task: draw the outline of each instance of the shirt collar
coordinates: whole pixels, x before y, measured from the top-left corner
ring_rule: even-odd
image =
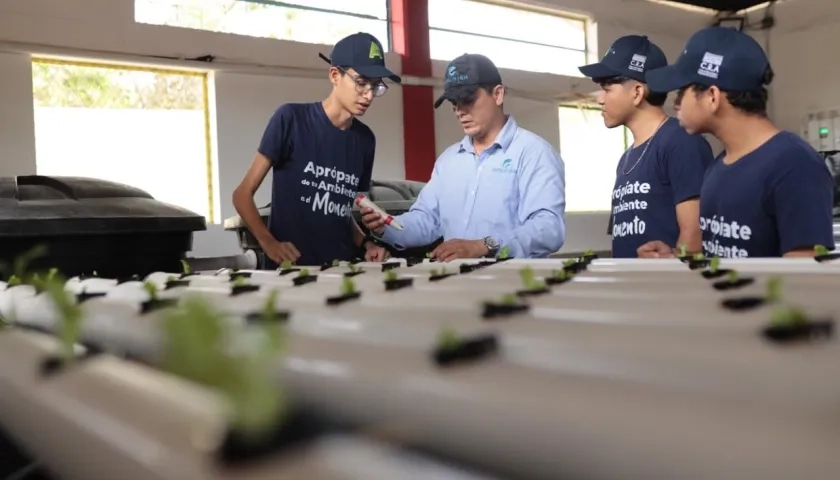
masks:
[[[505,124],[498,134],[493,144],[488,149],[496,146],[505,152],[512,142],[518,127],[517,123],[512,115],[507,115],[507,119]],[[475,151],[470,136],[465,136],[460,143],[459,153],[466,151],[473,153]]]

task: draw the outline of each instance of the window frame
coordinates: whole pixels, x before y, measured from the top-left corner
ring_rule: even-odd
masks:
[[[429,19],[429,32],[435,31],[481,38],[491,39],[519,44],[583,53],[587,62],[591,60],[592,53],[590,49],[591,45],[590,38],[592,19],[587,16],[561,10],[524,4],[503,0],[462,0],[474,3],[483,4],[543,15],[556,17],[581,23],[584,40],[583,49],[572,48],[507,37],[472,32],[468,32],[447,28],[435,27]],[[389,19],[389,30],[390,28],[390,17]]]

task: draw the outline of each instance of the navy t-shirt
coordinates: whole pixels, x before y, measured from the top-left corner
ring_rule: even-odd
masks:
[[[612,255],[616,258],[637,258],[637,249],[647,242],[657,240],[675,247],[680,233],[676,213],[676,204],[700,196],[704,173],[714,160],[714,155],[709,144],[701,135],[689,135],[674,118],[669,118],[649,141],[629,150],[618,164],[616,181],[612,199]]]
[[[268,228],[277,241],[293,243],[300,253],[299,265],[323,265],[336,259],[348,261],[353,259],[356,250],[352,232],[352,206],[357,192],[369,192],[375,151],[375,138],[370,128],[355,118],[350,128],[342,131],[328,119],[322,103],[311,103],[282,105],[273,115],[262,138],[258,151],[270,160],[273,168],[272,202]]]
[[[700,225],[703,232],[703,245],[707,255],[732,258],[759,257],[778,257],[794,249],[812,249],[816,245],[823,245],[830,249],[834,249],[833,232],[833,181],[826,165],[814,149],[798,136],[790,132],[780,132],[755,150],[729,165],[723,163],[725,152],[721,154],[707,173],[701,194],[701,212]]]

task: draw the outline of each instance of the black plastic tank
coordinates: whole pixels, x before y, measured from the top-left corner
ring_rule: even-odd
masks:
[[[204,217],[188,210],[158,201],[145,191],[126,185],[93,178],[34,176],[0,177],[0,260],[9,266],[20,255],[39,245],[46,246],[46,255],[33,261],[29,266],[34,270],[56,268],[67,276],[96,273],[105,277],[120,278],[146,274],[156,271],[181,272],[180,260],[192,249],[193,232],[207,230]]]
[[[369,196],[378,205],[394,216],[407,212],[413,204],[425,184],[424,182],[400,180],[373,180]],[[234,231],[237,235],[240,247],[246,252],[252,250],[257,254],[258,268],[263,268],[265,264],[264,254],[259,244],[247,228],[239,215],[226,219],[224,223],[224,229],[228,231]],[[397,255],[401,257],[423,257],[437,246],[441,240],[439,239],[430,245],[399,251],[390,249],[392,255]],[[267,224],[271,208],[271,204],[258,209],[263,222]],[[361,225],[359,209],[354,205],[352,213],[354,218],[360,225],[365,232],[367,230]]]

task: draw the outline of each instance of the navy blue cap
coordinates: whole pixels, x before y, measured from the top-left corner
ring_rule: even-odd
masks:
[[[321,58],[335,67],[351,68],[364,78],[388,78],[397,83],[401,83],[401,78],[385,67],[384,50],[380,41],[371,34],[360,32],[346,37],[335,44],[330,57],[320,54]]]
[[[635,35],[627,35],[619,38],[612,43],[600,62],[580,67],[580,72],[587,77],[597,79],[605,79],[617,77],[626,77],[645,83],[645,71],[664,67],[668,65],[667,58],[662,50],[645,36]]]
[[[742,92],[759,90],[770,82],[772,77],[767,56],[761,47],[752,37],[735,29],[724,27],[709,27],[695,33],[687,42],[683,52],[673,65],[647,72],[647,83],[651,90],[658,92],[668,92],[681,89],[691,85],[716,86],[724,91]]]
[[[478,54],[463,54],[452,61],[447,67],[444,79],[444,92],[435,102],[434,107],[438,108],[445,100],[454,101],[465,100],[473,96],[480,87],[502,85],[501,75],[497,67],[488,57]]]

